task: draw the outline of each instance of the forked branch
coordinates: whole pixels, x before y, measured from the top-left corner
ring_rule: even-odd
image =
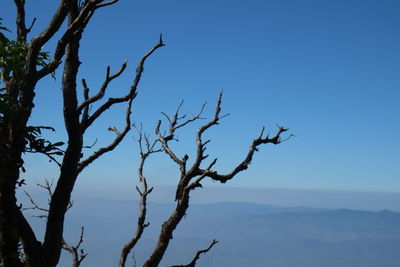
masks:
[[[137,88],[141,79],[144,69],[144,65],[147,58],[159,48],[165,46],[161,34],[159,41],[146,55],[145,54],[139,62],[136,70],[136,74],[133,83],[130,88],[129,92],[124,96],[116,98],[110,98],[95,111],[92,115],[88,117],[87,121],[82,125],[83,130],[85,130],[102,114],[113,105],[119,103],[126,102],[136,97],[137,92]]]
[[[138,168],[138,172],[139,180],[142,185],[142,189],[136,188],[140,196],[140,204],[139,208],[140,210],[137,222],[137,227],[135,233],[129,242],[124,245],[122,249],[119,263],[119,267],[125,267],[126,261],[129,254],[135,246],[141,237],[146,227],[148,227],[150,223],[146,222],[147,206],[147,196],[152,192],[153,188],[152,186],[149,189],[146,178],[143,173],[144,166],[145,162],[151,154],[157,153],[162,151],[162,149],[156,149],[157,140],[151,142],[148,137],[143,133],[141,128],[135,128],[139,131],[139,136],[138,140],[140,151],[140,163]],[[142,143],[145,142],[145,144]]]
[[[177,186],[175,199],[176,201],[176,207],[168,219],[163,224],[161,228],[157,244],[152,253],[143,266],[148,267],[158,266],[173,236],[173,232],[185,215],[190,203],[190,193],[197,188],[202,186],[202,181],[208,177],[217,181],[225,182],[231,179],[238,173],[246,169],[250,163],[254,153],[260,145],[269,143],[278,144],[282,142],[281,138],[281,134],[289,130],[281,126],[276,134],[273,138],[263,137],[263,130],[258,138],[253,141],[249,151],[245,159],[228,174],[222,175],[212,169],[217,162],[217,158],[211,161],[205,169],[200,166],[209,155],[205,155],[206,146],[211,140],[203,141],[202,137],[205,132],[213,126],[218,125],[221,119],[230,114],[221,115],[222,92],[218,98],[213,118],[205,124],[200,127],[196,134],[197,152],[193,165],[187,171],[186,166],[189,157],[186,153],[183,157],[178,156],[169,146],[169,142],[176,139],[175,136],[176,130],[200,118],[203,107],[200,113],[192,118],[181,123],[177,121],[186,117],[178,115],[182,104],[180,104],[175,114],[170,117],[165,114],[163,114],[167,119],[169,123],[169,130],[168,134],[162,134],[160,127],[162,122],[158,122],[156,128],[156,133],[165,153],[180,167],[180,178]],[[208,249],[198,251],[194,259],[188,265],[177,265],[174,267],[193,267],[196,263],[202,253],[209,251],[217,242],[215,239],[211,244]]]
[[[133,102],[133,98],[128,101],[128,105],[125,117],[125,126],[122,132],[120,132],[114,127],[109,127],[109,130],[115,132],[116,136],[112,143],[106,146],[99,149],[87,158],[79,163],[78,168],[78,172],[80,172],[91,163],[97,159],[102,155],[112,150],[119,145],[119,144],[124,138],[131,128],[131,119],[130,121],[132,102]]]
[[[35,217],[45,219],[49,218],[48,217],[49,208],[47,207],[43,207],[37,203],[34,199],[28,192],[24,190],[25,195],[26,195],[30,202],[32,206],[28,207],[23,207],[22,206],[21,211],[26,211],[30,210],[35,211],[39,211],[42,213],[38,214],[30,214],[31,217]],[[42,188],[46,191],[48,195],[47,203],[48,207],[50,205],[50,201],[52,197],[53,193],[53,181],[50,182],[49,180],[45,179],[45,180],[44,184],[38,183],[37,182],[37,186]],[[69,201],[67,209],[73,208],[72,207],[74,202],[70,201]]]
[[[155,132],[158,137],[158,139],[161,143],[165,152],[170,156],[170,158],[178,164],[182,172],[186,172],[186,162],[188,159],[188,155],[184,155],[183,159],[178,158],[174,153],[169,147],[168,142],[172,140],[176,140],[175,135],[176,130],[198,120],[203,119],[201,116],[204,110],[206,103],[203,104],[199,112],[195,115],[190,118],[186,119],[187,114],[180,116],[179,112],[183,104],[182,100],[173,116],[169,116],[163,112],[161,113],[165,116],[169,123],[169,131],[168,135],[162,134],[160,130],[161,122],[160,119],[157,123]]]
[[[84,93],[85,101],[78,106],[77,111],[78,113],[82,112],[83,109],[87,107],[91,104],[103,98],[105,94],[107,88],[110,82],[121,75],[123,73],[127,66],[127,61],[125,61],[117,72],[111,75],[110,74],[110,66],[107,67],[106,72],[106,76],[104,81],[97,94],[92,97],[88,98],[89,90],[85,79],[82,79],[82,84],[84,89]]]
[[[84,232],[84,228],[82,225],[79,239],[76,245],[74,246],[69,245],[63,240],[62,248],[70,253],[72,257],[73,262],[72,265],[74,267],[79,267],[81,263],[86,257],[88,254],[82,249],[80,249],[81,244],[83,243]]]
[[[79,163],[78,172],[80,172],[91,163],[102,155],[114,149],[124,138],[131,128],[131,113],[132,103],[137,94],[137,90],[144,68],[144,64],[147,58],[155,51],[159,48],[165,45],[163,42],[161,35],[158,43],[139,61],[134,81],[127,95],[117,98],[110,98],[91,115],[88,115],[88,106],[92,103],[101,99],[110,81],[120,75],[126,69],[126,63],[123,64],[118,72],[110,76],[110,72],[109,67],[107,70],[106,79],[98,94],[90,99],[88,93],[89,89],[84,89],[85,100],[78,108],[78,110],[84,110],[84,121],[82,121],[82,128],[83,132],[104,112],[113,105],[122,102],[128,102],[128,105],[125,117],[125,128],[120,132],[114,127],[109,127],[110,130],[116,133],[114,141],[107,146],[100,148],[87,158]],[[84,83],[85,88],[86,83]]]

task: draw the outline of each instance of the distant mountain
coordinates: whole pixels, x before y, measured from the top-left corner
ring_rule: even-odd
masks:
[[[161,266],[186,263],[190,261],[196,250],[207,247],[213,238],[220,241],[211,251],[200,259],[198,267],[216,267],[225,266],[236,267],[287,266],[306,267],[321,266],[327,267],[382,266],[388,267],[400,266],[400,213],[388,211],[373,212],[367,211],[277,207],[259,204],[226,202],[215,204],[199,204],[191,206],[186,217],[176,231],[173,239]],[[83,265],[103,267],[116,266],[122,245],[127,242],[135,230],[138,205],[137,201],[115,201],[103,199],[90,199],[80,198],[75,200],[74,206],[68,213],[66,224],[66,241],[73,243],[78,239],[81,225],[85,225],[85,241],[83,246],[89,254]],[[151,224],[145,233],[135,252],[135,258],[139,266],[149,254],[155,243],[161,223],[165,220],[175,204],[148,203],[148,220]],[[59,266],[71,266],[69,255],[65,253]],[[30,219],[39,231],[43,226],[38,218]]]

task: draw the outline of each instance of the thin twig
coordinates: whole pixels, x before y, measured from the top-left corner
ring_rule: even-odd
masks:
[[[79,267],[81,263],[86,257],[88,254],[89,253],[85,253],[83,249],[79,249],[82,243],[83,243],[84,232],[84,228],[82,225],[81,230],[81,231],[79,239],[76,245],[74,246],[68,245],[64,239],[63,240],[62,248],[67,251],[70,252],[73,260],[73,267]]]
[[[197,262],[200,257],[200,255],[205,253],[209,252],[214,245],[218,243],[218,241],[214,239],[211,243],[208,248],[201,250],[197,251],[196,255],[195,256],[192,261],[188,264],[184,265],[175,265],[169,267],[195,267]]]

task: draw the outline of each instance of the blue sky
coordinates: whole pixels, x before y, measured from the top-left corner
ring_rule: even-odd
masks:
[[[163,33],[166,46],[157,51],[148,61],[134,109],[134,121],[143,123],[145,130],[152,133],[156,121],[161,118],[160,111],[172,113],[181,99],[185,99],[185,112],[196,112],[203,102],[208,101],[207,114],[211,115],[217,95],[223,89],[223,110],[232,114],[208,134],[213,139],[209,146],[210,158],[218,157],[217,170],[229,170],[243,158],[252,139],[258,135],[262,126],[267,126],[271,133],[276,130],[276,123],[290,128],[290,132],[299,136],[278,146],[267,146],[255,155],[251,168],[229,184],[230,186],[280,188],[400,192],[400,49],[400,1],[343,0],[329,1],[312,0],[252,1],[160,1],[133,1],[121,0],[117,5],[99,10],[84,34],[81,56],[81,77],[85,77],[92,88],[96,88],[102,82],[107,64],[115,71],[126,58],[130,64],[123,77],[113,83],[109,90],[110,95],[128,90],[138,60],[157,40],[159,33]],[[133,131],[120,147],[86,170],[77,184],[79,188],[100,194],[109,190],[118,193],[119,188],[134,187],[138,154]],[[43,123],[56,126],[60,131],[48,137],[58,140],[64,136],[59,100],[61,96],[59,79],[42,81],[38,87],[37,102],[31,124]],[[174,184],[178,172],[166,156],[157,156],[148,162],[147,175],[151,184]],[[100,145],[106,144],[112,136],[106,129],[111,124],[122,125],[123,108],[111,110],[86,141],[90,145],[98,136]],[[33,32],[40,31],[56,7],[54,2],[34,0],[27,3],[27,16],[39,18]],[[29,175],[35,179],[55,177],[55,166],[46,167],[46,160],[36,157],[28,157]],[[193,127],[178,134],[181,140],[175,148],[181,153],[194,151]],[[14,10],[11,1],[1,1],[0,9],[6,25],[12,27]],[[50,51],[54,44],[50,44],[43,49]]]

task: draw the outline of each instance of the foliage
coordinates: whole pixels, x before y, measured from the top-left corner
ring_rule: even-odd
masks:
[[[26,66],[26,58],[29,46],[29,43],[19,40],[15,41],[7,38],[5,34],[1,32],[12,32],[6,27],[2,26],[2,20],[0,17],[0,67],[1,65],[0,79],[3,81],[7,81],[12,78],[16,81],[20,81],[24,70]],[[38,56],[37,65],[43,67],[47,65],[49,61],[49,53],[41,51]],[[55,78],[53,71],[52,77]]]
[[[11,40],[5,36],[4,32],[11,32],[8,28],[2,25],[2,18],[0,18],[0,83],[4,84],[11,79],[18,84],[19,84],[26,66],[26,56],[28,51],[29,45],[27,42]],[[25,143],[25,152],[36,153],[40,153],[46,155],[53,161],[58,162],[52,157],[55,155],[62,155],[63,151],[59,148],[65,143],[61,142],[52,143],[42,137],[42,130],[48,130],[55,131],[54,127],[44,126],[27,126],[24,137]],[[5,114],[13,115],[17,112],[17,108],[12,98],[8,94],[6,88],[2,87],[0,89],[0,123],[1,127],[4,127],[3,123],[4,123]],[[43,67],[47,65],[49,60],[49,52],[40,52],[37,61],[37,65]],[[55,79],[53,71],[52,76]]]

